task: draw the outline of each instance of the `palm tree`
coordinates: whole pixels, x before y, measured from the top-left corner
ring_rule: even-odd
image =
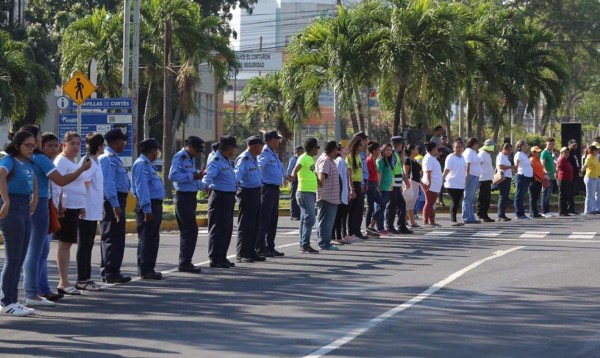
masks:
[[[98,75],[97,92],[101,95],[107,97],[117,97],[121,94],[122,58],[122,15],[108,13],[104,7],[95,10],[89,15],[74,22],[65,29],[59,49],[62,58],[60,70],[63,78],[69,77],[73,71],[80,70],[86,73],[91,59],[97,60]]]

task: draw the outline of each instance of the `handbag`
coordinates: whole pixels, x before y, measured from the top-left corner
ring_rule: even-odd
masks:
[[[503,171],[499,171],[497,170],[493,177],[492,184],[497,185],[501,184],[505,179],[505,176]]]
[[[56,207],[55,208],[53,201],[52,188],[50,185],[50,195],[51,193],[49,200],[49,221],[48,234],[52,234],[57,232],[60,230],[61,226],[59,221],[58,214]]]

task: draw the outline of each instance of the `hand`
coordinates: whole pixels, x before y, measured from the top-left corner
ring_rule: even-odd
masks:
[[[8,215],[10,207],[10,203],[8,202],[4,202],[0,210],[0,219],[2,219],[6,217]]]
[[[82,160],[81,168],[85,171],[91,168],[91,160],[89,157],[89,155],[86,155]]]
[[[65,215],[65,211],[64,207],[61,207],[63,206],[59,204],[59,206],[57,210],[58,216],[59,218],[63,218]]]
[[[122,213],[120,207],[116,207],[112,209],[115,217],[116,222],[119,223],[121,219]]]
[[[412,180],[406,180],[408,181],[404,181],[406,182],[406,186],[407,188],[411,188],[411,184],[412,186],[411,181]]]
[[[81,219],[85,219],[86,217],[86,211],[85,209],[81,209],[80,211],[79,218]]]
[[[193,176],[194,180],[201,180],[203,176],[201,173],[195,172],[194,172]]]
[[[349,199],[351,200],[356,198],[356,193],[353,191],[349,193]]]
[[[147,213],[145,214],[144,215],[144,222],[149,222],[153,221],[153,214],[151,213]]]
[[[38,203],[38,199],[37,198],[33,198],[30,204],[30,215],[33,215],[35,212],[37,208]]]
[[[429,191],[430,187],[431,187],[430,184],[425,184],[423,183],[421,184],[424,191]]]

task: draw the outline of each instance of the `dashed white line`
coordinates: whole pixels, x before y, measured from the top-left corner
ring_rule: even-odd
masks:
[[[574,232],[567,238],[572,239],[592,239],[595,237],[596,233],[597,232]]]
[[[488,261],[498,258],[525,247],[526,246],[519,246],[504,250],[495,251],[492,255],[477,261],[466,267],[456,272],[431,286],[426,290],[411,299],[352,329],[344,336],[335,340],[319,349],[305,356],[305,358],[319,358],[345,345],[379,324],[424,300],[470,271],[474,269]]]
[[[544,238],[547,234],[548,236],[549,232],[528,231],[521,235],[520,234],[520,238],[530,238],[539,239]]]
[[[455,233],[455,231],[431,231],[433,232],[426,233],[425,236],[431,235],[432,236],[449,236]]]
[[[472,235],[474,237],[495,237],[499,236],[502,232],[503,231],[480,231]]]

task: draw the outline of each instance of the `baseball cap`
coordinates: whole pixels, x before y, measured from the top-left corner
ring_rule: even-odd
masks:
[[[532,147],[531,147],[530,151],[533,152],[542,152],[542,149],[538,146],[534,146]]]

